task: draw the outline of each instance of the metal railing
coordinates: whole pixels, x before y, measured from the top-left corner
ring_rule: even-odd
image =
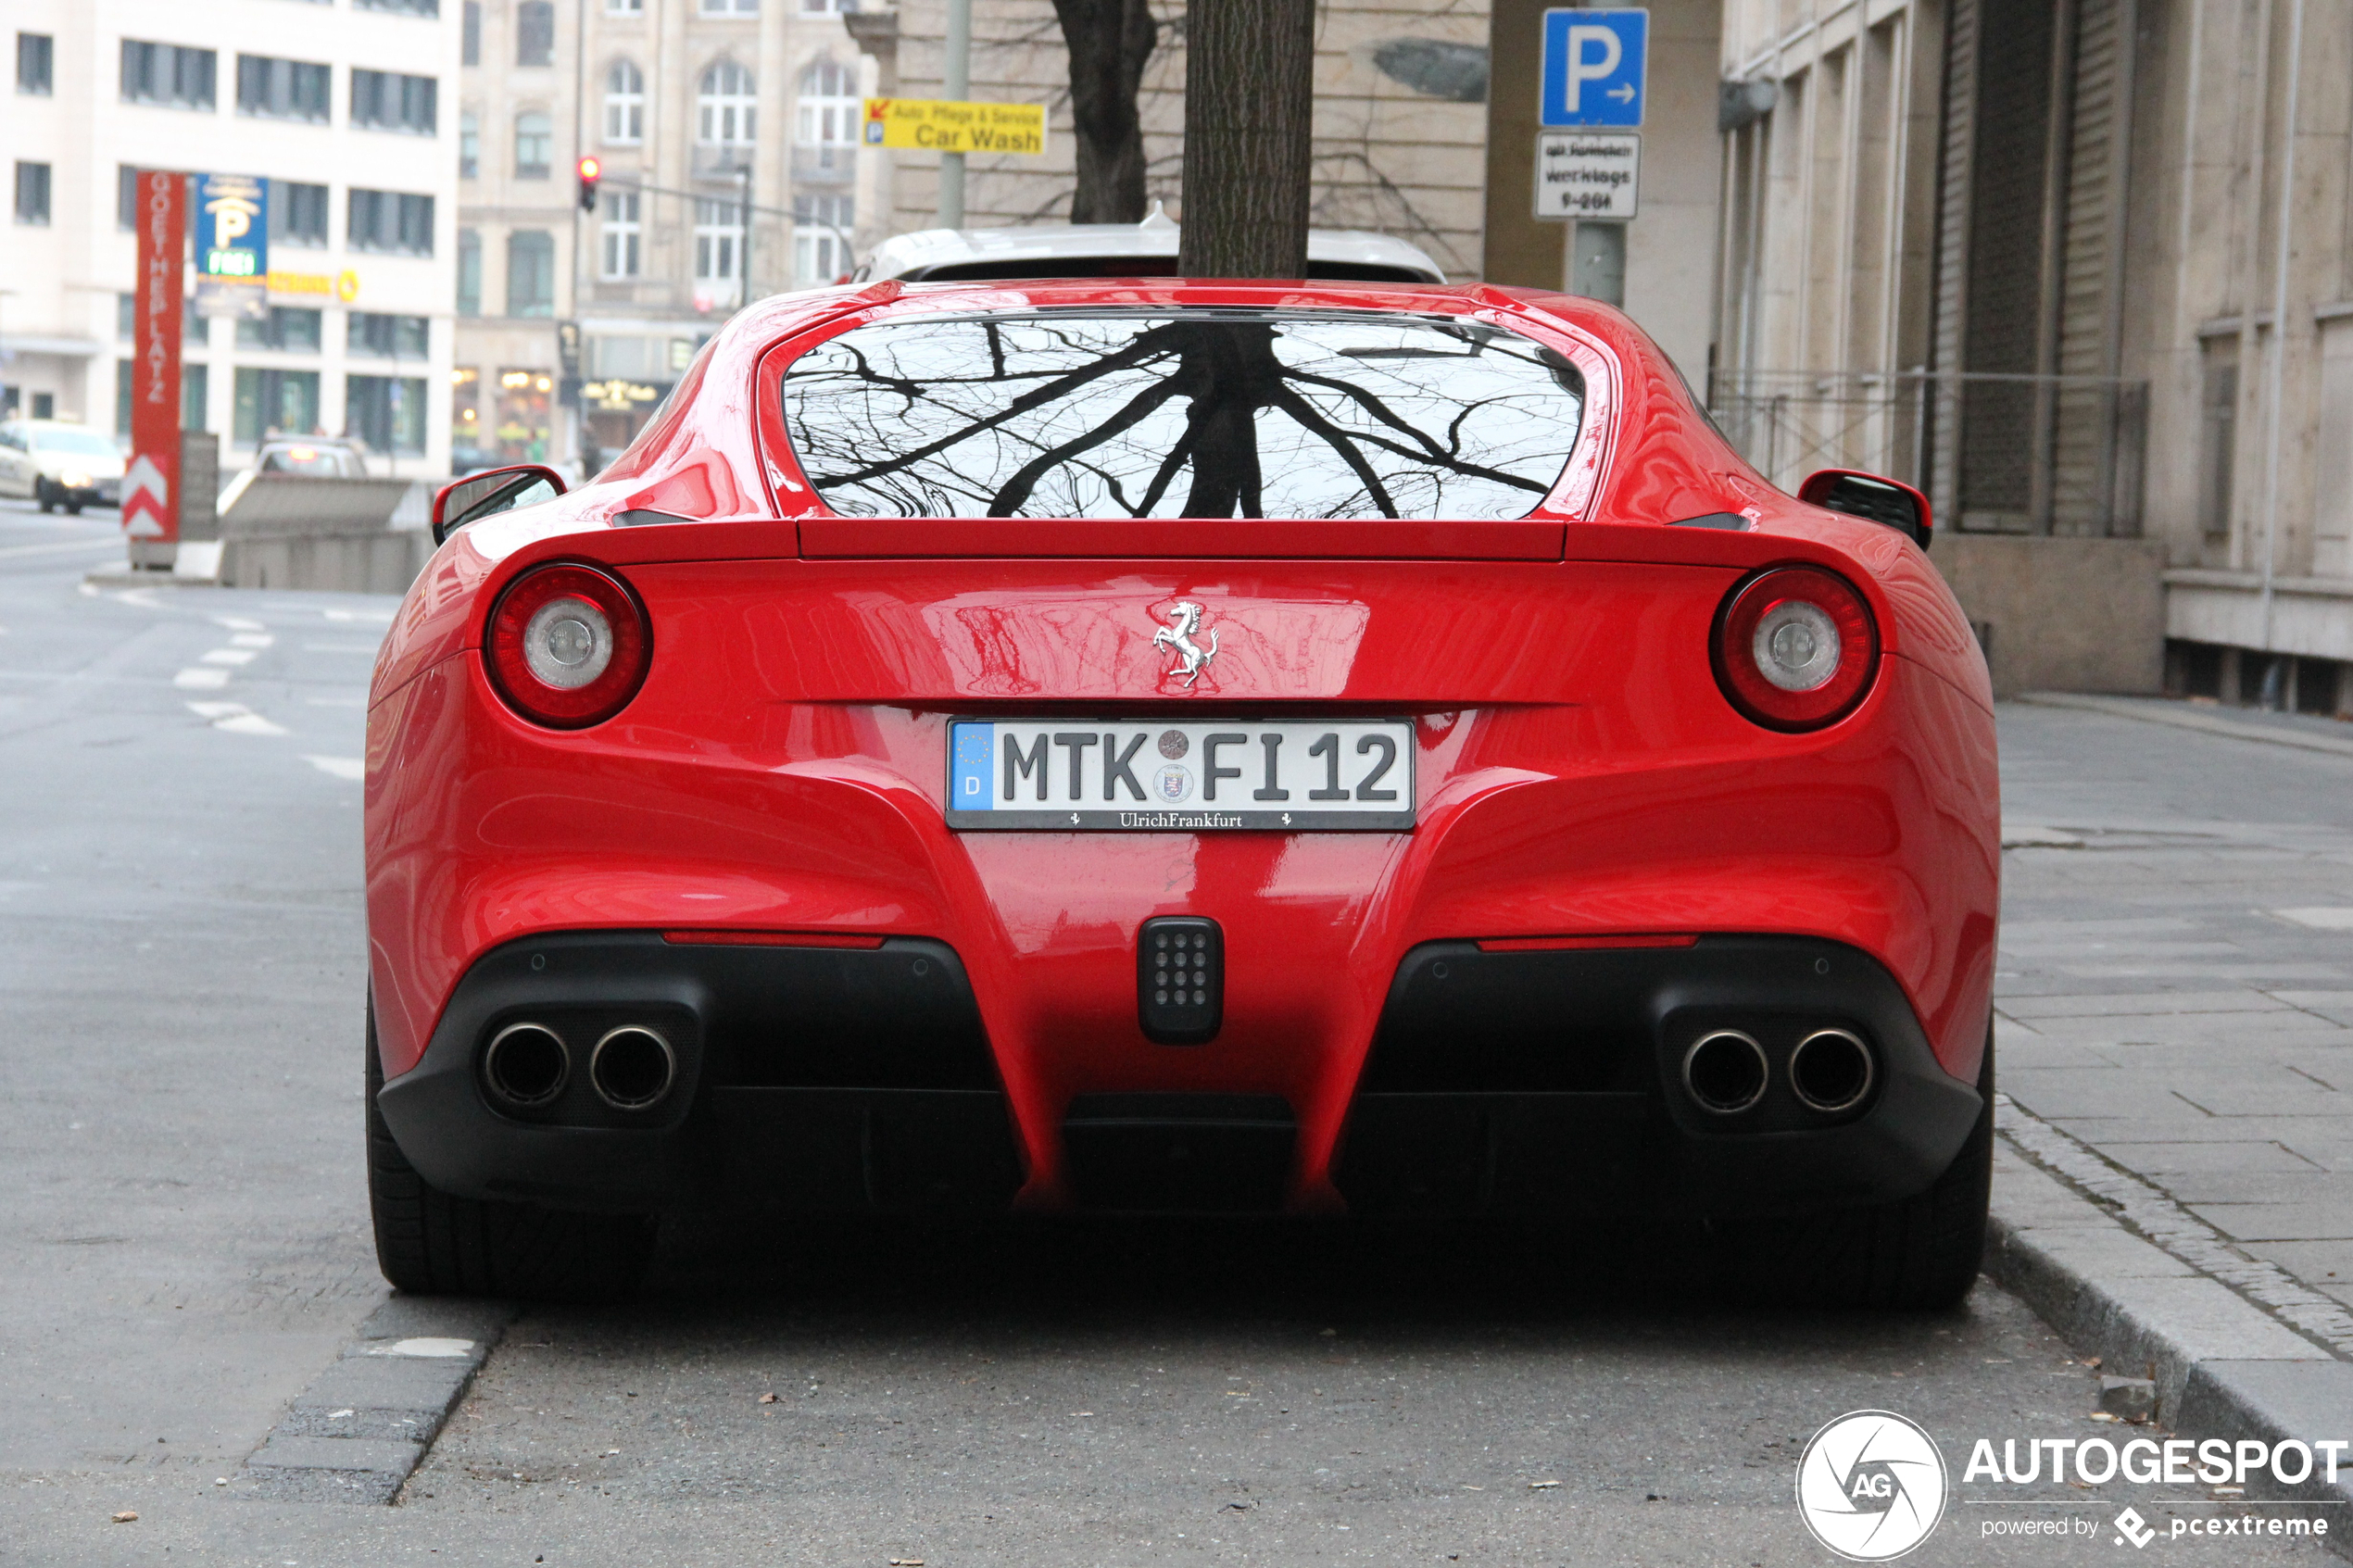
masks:
[[[1860,469],[1912,483],[1929,495],[1942,522],[1968,531],[2121,536],[2140,533],[2148,383],[2120,378],[1912,370],[1893,372],[1718,370],[1710,378],[1708,411],[1734,445],[1776,484],[1793,490],[1807,473],[1825,467]]]

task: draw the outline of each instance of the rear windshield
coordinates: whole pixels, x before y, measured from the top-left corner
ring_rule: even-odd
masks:
[[[1051,311],[1029,316],[889,320],[849,330],[800,355],[782,376],[783,412],[801,465],[828,508],[847,516],[1087,518],[1311,518],[1504,519],[1530,513],[1555,483],[1579,434],[1583,381],[1567,358],[1527,338],[1475,323],[1377,313]]]

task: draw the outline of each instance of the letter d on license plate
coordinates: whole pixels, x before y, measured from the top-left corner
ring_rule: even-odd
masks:
[[[947,824],[957,830],[1091,831],[1404,831],[1415,825],[1415,732],[1411,721],[1146,721],[958,720],[950,721]]]

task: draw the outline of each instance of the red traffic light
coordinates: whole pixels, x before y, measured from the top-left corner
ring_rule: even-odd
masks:
[[[585,156],[578,159],[579,204],[582,209],[593,211],[596,207],[600,173],[599,160],[592,156]]]

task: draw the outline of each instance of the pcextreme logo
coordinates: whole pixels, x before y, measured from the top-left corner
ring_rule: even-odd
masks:
[[[1813,1435],[1799,1461],[1795,1497],[1806,1525],[1821,1544],[1843,1558],[1860,1562],[1884,1562],[1906,1554],[1925,1540],[1939,1524],[1948,1500],[1949,1480],[1942,1453],[1925,1430],[1908,1419],[1889,1411],[1866,1410],[1841,1415]]]

